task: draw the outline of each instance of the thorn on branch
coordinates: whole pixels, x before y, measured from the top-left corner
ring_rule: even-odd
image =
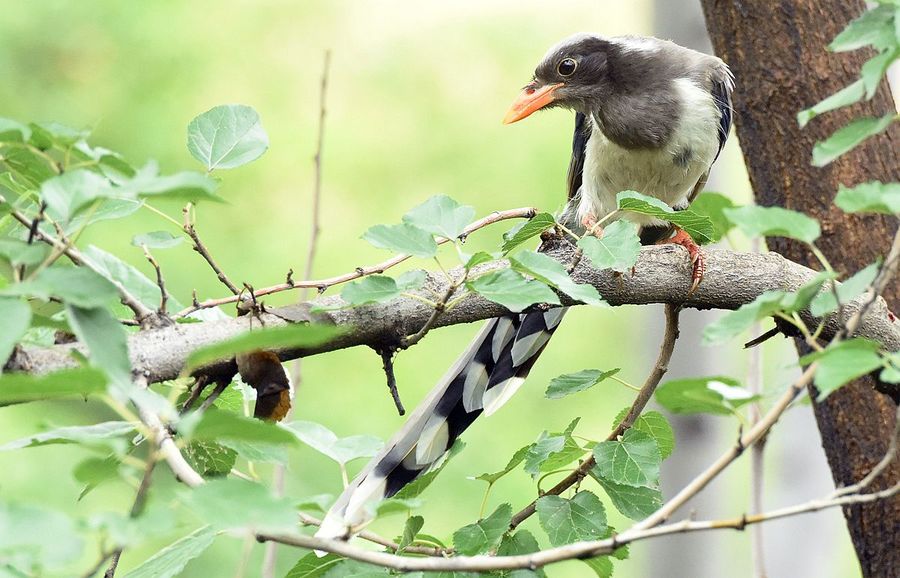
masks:
[[[397,386],[393,363],[393,358],[397,349],[389,346],[384,346],[376,350],[382,358],[383,368],[387,381],[387,385],[399,415],[401,416],[405,415],[405,409],[400,398]]]

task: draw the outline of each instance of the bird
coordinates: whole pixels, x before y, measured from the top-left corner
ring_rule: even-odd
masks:
[[[705,185],[710,169],[725,144],[731,126],[734,79],[727,65],[719,58],[652,37],[574,34],[550,48],[536,66],[532,80],[520,91],[502,122],[515,123],[538,111],[559,107],[575,111],[575,126],[566,183],[567,203],[560,220],[577,231],[602,235],[595,225],[617,209],[616,194],[627,189],[655,197],[676,210],[686,209]],[[487,321],[477,336],[384,448],[364,467],[327,512],[316,534],[320,538],[349,539],[371,519],[371,505],[390,497],[420,475],[437,467],[457,438],[482,414],[494,414],[519,388],[566,313],[566,307],[501,316]],[[615,215],[638,224],[642,245],[669,241],[686,247],[693,266],[694,288],[703,273],[702,252],[686,233],[659,219],[634,213]]]

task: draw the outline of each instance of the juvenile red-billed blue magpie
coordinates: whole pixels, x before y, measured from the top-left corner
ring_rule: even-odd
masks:
[[[710,168],[724,146],[732,120],[731,96],[734,85],[730,70],[721,59],[651,37],[607,37],[579,33],[550,48],[535,70],[533,80],[525,86],[505,117],[504,123],[516,122],[543,108],[562,107],[576,111],[576,122],[567,181],[568,201],[563,219],[576,229],[589,229],[617,208],[616,194],[629,189],[658,198],[675,209],[686,209],[703,187]],[[564,308],[508,315],[488,321],[473,342],[398,432],[350,484],[328,512],[316,536],[330,538],[348,538],[371,518],[368,507],[390,496],[440,461],[455,440],[482,412],[489,415],[505,403],[519,388],[566,312]],[[639,224],[642,243],[673,242],[686,246],[694,264],[696,285],[702,273],[699,249],[685,233],[660,220],[633,212],[616,216]]]

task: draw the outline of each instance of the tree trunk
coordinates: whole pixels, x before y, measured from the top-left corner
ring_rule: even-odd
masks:
[[[851,274],[886,253],[899,223],[893,217],[844,215],[832,202],[839,184],[850,186],[870,180],[894,181],[900,179],[900,129],[895,122],[892,128],[823,169],[810,165],[812,146],[852,119],[861,115],[880,116],[896,110],[885,81],[873,100],[819,117],[803,130],[798,127],[795,114],[858,79],[860,65],[873,54],[866,50],[842,54],[829,53],[825,46],[854,18],[866,8],[861,0],[702,0],[707,23],[716,52],[731,65],[737,81],[735,104],[737,132],[758,204],[781,206],[804,212],[821,220],[823,236],[817,243],[838,271]],[[871,379],[860,379],[813,406],[824,446],[836,485],[848,485],[862,478],[886,452],[893,429],[896,406],[889,397],[874,392]],[[900,497],[843,510],[864,576],[897,576],[900,571]],[[815,267],[816,260],[801,244],[781,238],[768,239],[769,247],[792,260]],[[871,488],[885,488],[900,480],[900,461],[895,461]],[[900,303],[900,283],[894,282],[884,296],[894,310]]]

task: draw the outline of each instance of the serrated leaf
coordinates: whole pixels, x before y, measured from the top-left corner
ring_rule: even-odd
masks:
[[[740,386],[738,381],[727,377],[718,376],[714,377],[691,378],[668,381],[658,387],[655,396],[657,402],[671,412],[681,414],[704,413],[719,415],[732,415],[738,407],[759,399],[759,395],[754,395]]]
[[[689,210],[676,211],[657,198],[641,194],[635,191],[624,191],[617,194],[617,201],[619,210],[628,211],[652,216],[669,222],[684,230],[699,244],[705,244],[712,241],[714,234],[713,225],[709,218]]]
[[[512,510],[510,504],[502,504],[489,516],[475,523],[463,527],[453,533],[453,543],[456,550],[463,555],[473,555],[485,552],[497,545],[509,526],[512,516]]]
[[[0,451],[7,451],[24,448],[55,444],[78,444],[91,446],[95,445],[106,446],[134,432],[134,425],[129,422],[121,421],[111,421],[83,426],[73,426],[57,428],[12,441],[0,446]]]
[[[590,473],[604,489],[615,507],[620,513],[629,518],[636,521],[642,520],[657,510],[662,506],[662,495],[659,489],[645,486],[638,487],[620,484],[611,481],[597,475],[594,468]]]
[[[770,236],[785,237],[811,243],[820,237],[821,231],[818,221],[802,213],[778,207],[763,207],[754,205],[724,210],[725,216],[749,237]]]
[[[880,347],[879,343],[862,338],[855,338],[830,345],[823,351],[812,353],[801,358],[800,363],[804,366],[818,361],[818,367],[813,379],[815,385],[819,392],[817,400],[821,402],[833,392],[845,384],[878,368],[883,365],[882,359],[878,353]]]
[[[823,100],[811,108],[803,110],[797,114],[798,125],[803,128],[815,117],[824,113],[844,107],[855,103],[862,99],[866,92],[866,87],[862,78]]]
[[[98,307],[108,305],[115,301],[118,296],[118,291],[111,283],[96,273],[83,267],[55,266],[41,270],[34,279],[9,286],[0,291],[9,295],[23,295],[48,300],[52,297],[73,305],[85,308]]]
[[[182,451],[186,460],[196,472],[205,478],[226,476],[230,473],[236,462],[237,452],[213,440],[192,440]]]
[[[114,196],[115,192],[108,180],[96,173],[85,169],[76,169],[48,179],[41,184],[40,196],[47,205],[47,213],[57,221],[63,223],[67,222],[74,216],[96,200]]]
[[[219,529],[249,529],[255,531],[290,531],[297,527],[296,514],[290,499],[273,496],[266,487],[256,483],[234,478],[224,478],[210,481],[185,493],[184,500],[191,510],[207,523]]]
[[[613,565],[611,559],[607,556],[600,556],[602,557],[591,558],[582,560],[586,565],[592,569],[598,578],[611,578],[613,574]]]
[[[403,221],[433,234],[450,239],[456,239],[473,220],[475,213],[474,207],[466,205],[462,207],[456,200],[444,195],[437,195],[430,198],[423,203],[412,209],[403,216]]]
[[[36,376],[19,373],[11,373],[0,376],[0,405],[79,395],[83,396],[95,393],[102,393],[106,391],[107,379],[104,373],[96,369],[84,367]]]
[[[554,287],[574,299],[590,305],[601,305],[605,303],[594,286],[587,284],[578,284],[570,277],[566,269],[562,264],[545,254],[529,251],[522,251],[511,257],[510,262],[513,269],[532,276],[546,284]]]
[[[561,375],[552,379],[545,393],[545,397],[549,399],[557,399],[586,390],[598,384],[619,372],[620,368],[605,371],[594,369],[584,370],[574,373]]]
[[[553,216],[548,213],[538,213],[531,219],[512,230],[511,233],[503,234],[504,242],[500,250],[505,254],[532,238],[555,226],[556,222]]]
[[[527,280],[519,273],[510,269],[502,269],[488,273],[466,283],[469,289],[478,293],[487,299],[503,306],[513,312],[519,312],[528,307],[537,303],[560,304],[558,296],[547,286],[537,281]]]
[[[575,418],[564,431],[549,433],[544,430],[535,443],[529,446],[525,458],[524,470],[535,478],[539,473],[556,470],[569,464],[582,457],[585,452],[578,444],[571,435],[581,418]]]
[[[217,106],[195,117],[188,126],[188,149],[194,158],[203,163],[208,170],[237,168],[258,158],[267,150],[269,143],[268,137],[261,124],[258,113],[250,106],[232,104]]]
[[[574,542],[598,540],[606,533],[606,512],[598,497],[589,491],[580,491],[570,500],[554,495],[547,495],[538,499],[536,503],[536,509],[541,526],[547,534],[551,544],[555,546],[563,546]]]
[[[838,307],[838,301],[835,297],[835,290],[841,305],[846,305],[864,293],[870,286],[878,274],[879,268],[878,264],[873,263],[858,272],[837,286],[834,291],[828,290],[820,292],[812,301],[810,305],[810,313],[816,317],[821,317],[835,311]]]
[[[147,233],[136,235],[132,238],[131,244],[137,247],[145,246],[152,249],[159,249],[170,248],[178,245],[185,239],[180,236],[175,236],[167,231],[153,231]]]
[[[131,363],[128,350],[127,337],[123,327],[108,309],[102,307],[84,308],[73,305],[66,305],[66,312],[69,325],[80,341],[88,347],[90,364],[108,374],[111,382],[121,386],[129,386],[131,382]]]
[[[595,467],[599,476],[618,484],[633,486],[641,486],[656,487],[659,482],[661,456],[659,448],[656,442],[650,435],[635,429],[629,429],[624,432],[619,440],[599,442],[593,449],[594,458],[597,463]]]
[[[220,441],[229,440],[263,443],[268,444],[297,446],[297,439],[292,432],[275,424],[242,416],[226,411],[208,408],[194,427],[187,432],[179,431],[189,436],[194,440]]]
[[[528,530],[519,530],[514,533],[511,533],[504,536],[497,550],[497,556],[509,556],[529,554],[540,551],[540,546],[534,536]],[[533,577],[546,578],[546,574],[542,568],[538,568],[534,570],[527,570],[527,577]],[[500,574],[505,578],[519,578],[512,572],[509,572]],[[458,574],[447,578],[462,578],[462,575]],[[477,578],[478,574],[471,575]]]
[[[581,238],[578,242],[578,246],[596,267],[600,269],[605,269],[609,268],[623,273],[635,265],[640,251],[640,241],[637,230],[637,225],[626,220],[618,220],[605,227],[600,238],[590,235]]]
[[[342,299],[349,304],[355,306],[373,303],[382,303],[398,297],[402,292],[393,278],[382,275],[369,275],[357,281],[346,284],[340,294]]]
[[[424,525],[424,518],[421,516],[410,516],[406,521],[402,535],[398,543],[398,550],[401,551],[410,545],[415,539],[417,535]]]
[[[729,232],[733,225],[724,215],[724,210],[735,207],[733,201],[724,195],[715,192],[705,191],[698,195],[691,204],[691,211],[710,220],[713,227],[713,234],[711,235],[710,242],[716,242]]]
[[[144,205],[143,201],[134,199],[108,198],[100,201],[96,209],[90,212],[82,212],[69,221],[68,225],[64,226],[65,234],[71,235],[83,228],[95,223],[107,220],[114,220],[126,217],[134,213]]]
[[[862,212],[873,212],[887,214],[900,214],[900,183],[893,182],[889,183],[884,183],[873,181],[850,188],[840,185],[836,198],[834,203],[844,211],[849,213]]]
[[[250,331],[233,338],[195,350],[189,355],[185,365],[184,373],[190,373],[199,368],[219,360],[229,359],[240,353],[261,350],[276,350],[292,348],[311,347],[322,345],[340,334],[340,330],[332,326],[320,325],[292,324],[285,326]]]
[[[420,228],[408,223],[403,223],[396,225],[376,225],[369,228],[361,237],[376,247],[402,254],[407,254],[423,258],[433,257],[437,251],[437,245],[432,234]]]
[[[871,58],[861,67],[861,78],[865,86],[867,99],[871,99],[877,91],[882,79],[891,65],[900,55],[900,46],[896,44]]]
[[[0,333],[0,373],[2,373],[3,367],[12,353],[16,345],[30,327],[32,315],[31,307],[24,301],[15,297],[0,297],[0,317],[3,329]]]
[[[381,450],[384,444],[381,440],[374,436],[364,434],[340,438],[327,428],[318,423],[297,420],[285,426],[300,441],[337,462],[341,464],[345,464],[355,459],[374,456]]]
[[[90,131],[83,129],[76,129],[57,122],[34,122],[29,124],[32,134],[29,142],[40,149],[45,150],[51,148],[54,144],[58,145],[62,148],[66,148],[73,145],[77,142],[85,139],[90,135]]]
[[[813,149],[812,164],[817,167],[824,167],[839,157],[853,149],[869,138],[881,133],[889,127],[895,118],[895,114],[891,113],[880,117],[865,117],[856,119],[839,129],[824,141],[817,142]]]
[[[525,458],[531,447],[531,443],[527,446],[525,446],[516,451],[507,464],[504,469],[493,473],[484,473],[474,477],[474,479],[484,481],[489,484],[493,484],[517,467]]]
[[[123,578],[171,578],[180,574],[188,563],[202,554],[212,543],[216,536],[216,532],[209,526],[204,526],[159,551],[136,568],[125,574]]]
[[[101,275],[111,282],[115,280],[123,286],[139,301],[152,310],[157,309],[161,300],[159,285],[150,279],[143,273],[135,267],[125,262],[118,257],[91,244],[83,252]],[[169,307],[175,310],[180,310],[184,307],[179,300],[169,295]]]
[[[656,411],[649,411],[638,416],[631,427],[636,430],[641,431],[651,436],[656,442],[659,449],[661,458],[664,460],[671,454],[675,446],[675,434],[668,420],[660,413]],[[630,408],[623,408],[613,421],[612,428],[615,429],[623,420],[629,412]]]
[[[285,578],[323,578],[326,572],[340,562],[346,559],[331,553],[329,553],[321,557],[314,552],[312,552],[299,559],[296,563],[285,576]]]
[[[852,51],[870,45],[880,49],[890,45],[896,43],[893,23],[896,9],[887,3],[870,10],[863,12],[861,16],[850,22],[844,30],[836,36],[830,44],[829,49],[835,52]]]
[[[133,177],[121,183],[117,190],[119,194],[133,197],[157,200],[174,200],[182,202],[198,202],[203,201],[224,202],[222,198],[215,194],[219,183],[206,175],[191,171],[184,171],[169,175],[160,175],[158,164],[154,161],[150,161],[137,170]]]

